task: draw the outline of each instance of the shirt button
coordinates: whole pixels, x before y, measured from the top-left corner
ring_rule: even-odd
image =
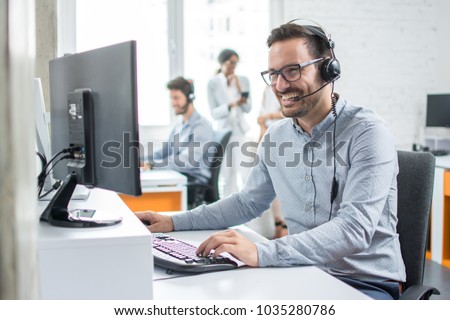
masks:
[[[306,175],[308,176],[305,176],[305,180],[308,181],[310,180],[310,176]]]
[[[312,208],[311,207],[307,205],[306,207],[305,205],[305,210],[308,211]]]

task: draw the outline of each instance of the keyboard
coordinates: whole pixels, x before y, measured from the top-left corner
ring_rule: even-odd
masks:
[[[166,234],[157,233],[152,235],[154,264],[158,266],[175,271],[184,272],[196,273],[218,271],[233,269],[238,268],[238,263],[230,258],[222,256],[214,257],[212,255],[205,257],[198,257],[195,252],[197,247],[193,245],[175,238]]]

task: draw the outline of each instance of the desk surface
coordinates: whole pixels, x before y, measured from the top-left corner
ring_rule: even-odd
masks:
[[[151,271],[153,267],[151,236],[150,232],[124,204],[116,193],[96,188],[92,190],[87,201],[71,201],[69,205],[71,209],[76,208],[97,209],[102,210],[101,214],[105,218],[113,216],[123,216],[123,221],[118,225],[94,228],[66,228],[52,226],[44,222],[39,222],[38,233],[39,270],[41,289],[41,299],[112,299],[116,300],[131,299],[151,299],[153,279]],[[38,213],[43,211],[48,202],[38,202]]]
[[[371,299],[365,295],[314,266],[306,266],[302,267],[278,268],[254,268],[244,267],[233,270],[179,277],[154,281],[153,289],[154,299],[161,300],[182,299],[209,299],[226,300],[253,299],[286,300],[309,299],[331,299],[335,300],[344,299]],[[213,231],[191,231],[189,232],[175,232],[170,234],[176,237],[190,242],[197,245]],[[244,226],[236,228],[254,242],[263,238]]]
[[[102,209],[112,213],[121,214],[124,218],[123,222],[116,226],[101,228],[76,229],[53,227],[41,222],[39,226],[39,238],[40,268],[43,299],[148,299],[152,297],[159,300],[164,299],[215,299],[219,300],[256,299],[285,300],[308,299],[370,299],[363,294],[314,266],[283,268],[254,268],[244,267],[234,270],[164,279],[151,281],[152,274],[151,270],[152,266],[150,233],[126,207],[119,199],[116,194],[103,190],[96,189],[90,196],[88,201],[71,201],[70,207],[88,207]],[[174,232],[174,236],[188,241],[194,244],[200,244],[214,230]],[[245,226],[238,226],[237,229],[252,241],[268,241]],[[67,274],[78,274],[82,270],[90,270],[81,277],[73,277],[67,278]]]
[[[119,198],[116,193],[98,188],[94,188],[91,192],[87,200],[72,200],[69,205],[69,209],[98,209],[101,217],[107,219],[109,218],[122,217],[123,221],[116,225],[106,227],[94,228],[69,228],[55,227],[43,222],[39,222],[39,244],[40,248],[48,248],[65,247],[69,245],[79,246],[84,244],[89,245],[90,241],[94,239],[99,243],[115,244],[119,245],[125,242],[130,243],[142,243],[145,239],[150,240],[149,233],[146,227],[136,218]],[[40,214],[48,204],[48,201],[38,201],[37,210]]]
[[[149,187],[171,186],[182,185],[186,185],[187,181],[187,177],[180,173],[176,171],[172,170],[144,170],[140,172],[141,180],[141,184],[142,188]]]
[[[436,161],[436,167],[444,168],[446,169],[450,168],[450,155],[445,155],[447,156],[437,156],[435,157]]]

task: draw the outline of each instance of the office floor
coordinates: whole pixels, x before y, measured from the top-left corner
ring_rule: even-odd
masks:
[[[425,265],[424,284],[427,285],[433,286],[439,289],[441,295],[434,295],[430,298],[433,300],[450,300],[450,268],[445,267],[433,261],[427,260]]]

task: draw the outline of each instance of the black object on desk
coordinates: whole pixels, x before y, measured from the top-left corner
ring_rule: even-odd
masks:
[[[428,151],[430,152],[435,156],[444,156],[449,154],[449,151],[441,149],[437,149],[436,150],[432,150]]]
[[[181,272],[198,273],[234,269],[238,267],[237,263],[229,258],[220,256],[216,257],[209,256],[207,257],[198,257],[195,252],[197,248],[190,244],[165,234],[158,233],[152,235],[153,245],[153,253],[155,265],[172,270]]]

